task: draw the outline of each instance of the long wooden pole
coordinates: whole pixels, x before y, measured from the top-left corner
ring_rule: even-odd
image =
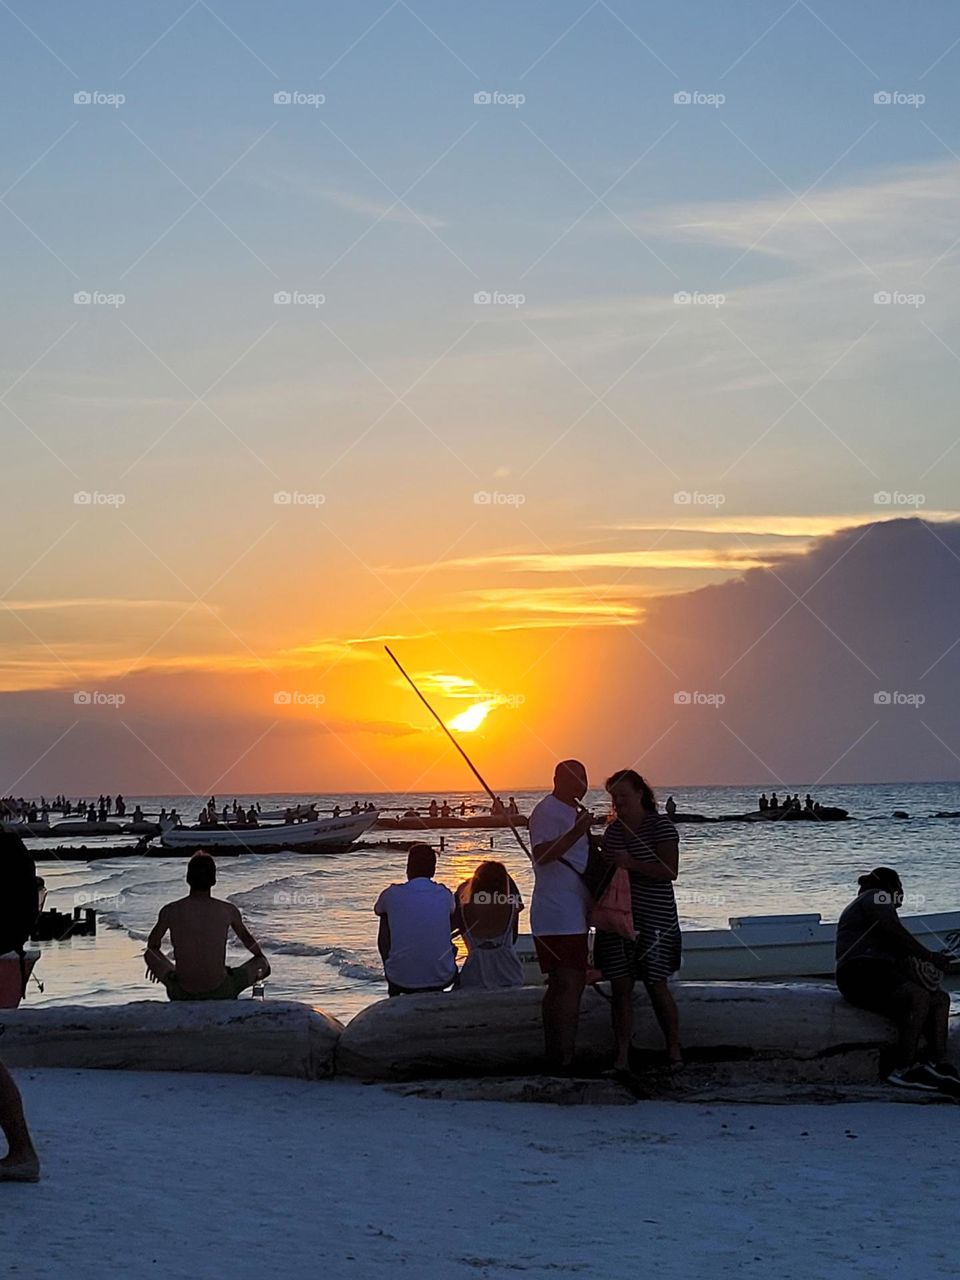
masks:
[[[492,790],[455,737],[403,667],[389,647],[385,645],[385,651],[420,700],[440,726],[491,800],[495,802],[499,799]],[[519,845],[526,855],[530,856],[529,850],[517,827],[513,822],[510,813],[505,813],[510,827]]]

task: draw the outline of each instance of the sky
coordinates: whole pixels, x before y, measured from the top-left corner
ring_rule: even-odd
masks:
[[[956,110],[960,11],[927,2],[922,23],[900,3],[693,3],[651,6],[601,0],[469,4],[435,0],[101,3],[0,3],[2,65],[0,392],[5,500],[0,522],[0,793],[416,790],[468,785],[461,763],[382,652],[390,644],[500,789],[546,783],[556,758],[583,755],[593,775],[638,763],[658,782],[779,784],[960,777],[957,511],[960,359],[960,117]]]

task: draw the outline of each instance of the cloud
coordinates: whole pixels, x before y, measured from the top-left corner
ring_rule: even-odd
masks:
[[[960,699],[960,525],[912,518],[868,524],[819,538],[806,552],[782,557],[729,581],[651,601],[636,636],[612,633],[605,660],[611,668],[630,672],[630,698],[607,696],[598,712],[610,741],[629,741],[632,722],[639,748],[664,736],[649,765],[658,777],[692,782],[763,782],[795,789],[842,780],[861,781],[960,777],[960,734],[954,713]],[[722,695],[722,704],[697,704],[695,695]],[[643,706],[642,722],[633,721],[638,700]]]

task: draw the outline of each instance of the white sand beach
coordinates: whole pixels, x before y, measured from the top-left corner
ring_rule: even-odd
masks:
[[[84,1280],[108,1276],[206,1277],[412,1277],[441,1280],[524,1275],[541,1280],[567,1274],[589,1277],[777,1276],[779,1280],[834,1280],[838,1276],[954,1278],[958,1268],[950,1189],[955,1177],[956,1117],[951,1105],[921,1106],[891,1102],[834,1105],[731,1106],[655,1102],[609,1107],[454,1102],[403,1097],[375,1086],[251,1077],[23,1069],[16,1073],[45,1167],[39,1186],[0,1186],[3,1274]]]

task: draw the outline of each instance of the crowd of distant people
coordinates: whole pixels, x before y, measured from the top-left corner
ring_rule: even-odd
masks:
[[[762,793],[758,801],[758,809],[760,813],[773,812],[779,812],[783,813],[804,811],[816,814],[820,813],[822,807],[819,802],[814,800],[811,794],[807,793],[803,801],[801,801],[798,793],[792,795],[788,794],[781,799],[776,792],[772,792],[768,800],[766,793]]]

